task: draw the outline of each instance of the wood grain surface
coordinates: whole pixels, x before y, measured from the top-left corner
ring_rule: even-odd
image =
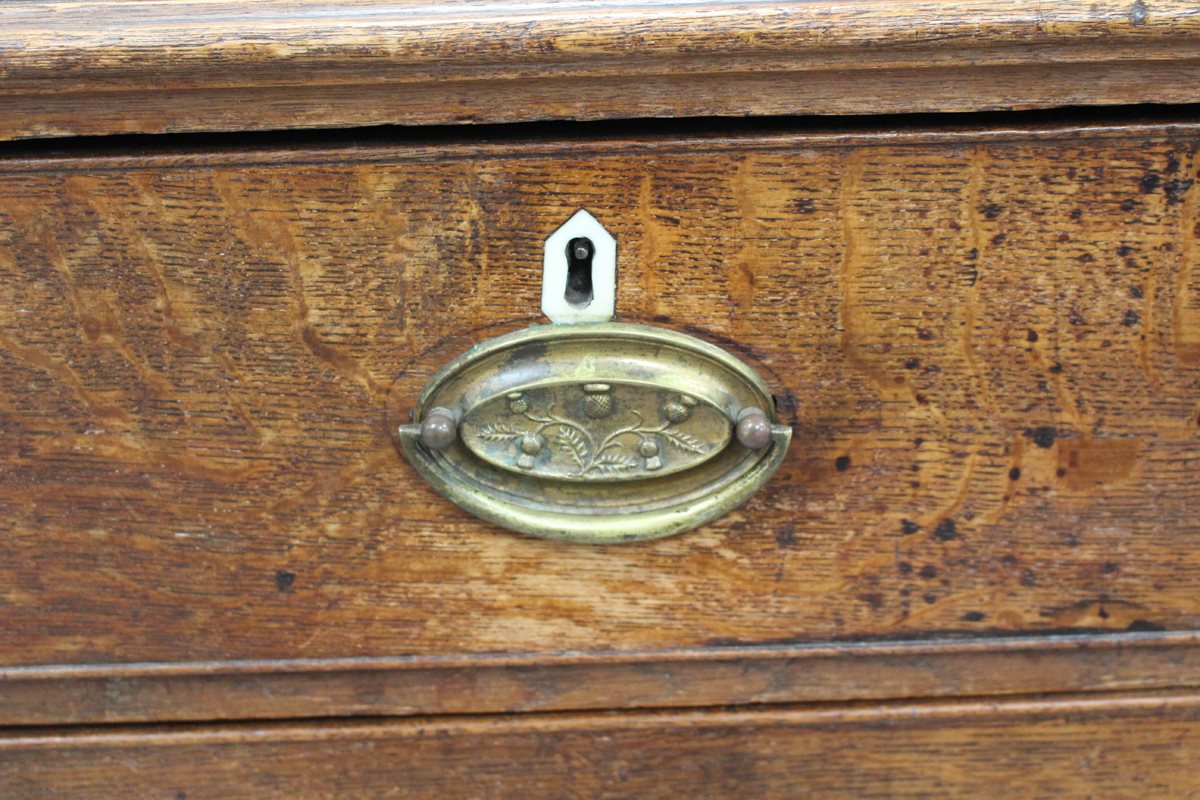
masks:
[[[1194,628],[1200,619],[1197,451],[1200,377],[1200,274],[1197,270],[1196,126],[1177,125],[1034,131],[666,138],[431,147],[398,144],[332,149],[0,161],[0,657],[4,666],[657,650],[749,645]],[[398,453],[390,433],[432,371],[476,341],[537,320],[542,240],[582,205],[619,240],[619,316],[689,331],[725,346],[762,372],[797,436],[779,475],[743,508],[693,533],[634,546],[577,546],[508,534],[461,513],[424,484]]]
[[[1034,4],[1014,0],[937,0],[897,3],[790,0],[772,3],[717,0],[622,2],[463,2],[283,0],[176,0],[167,3],[136,0],[49,1],[0,4],[0,138],[121,133],[679,116],[933,112],[1200,100],[1200,10],[1189,0],[1050,0]]]
[[[206,799],[244,797],[304,800],[323,798],[679,798],[933,798],[1195,798],[1195,764],[1200,755],[1200,699],[1193,692],[1083,698],[1057,696],[1024,700],[662,713],[523,715],[507,718],[421,718],[404,721],[76,730],[30,730],[0,734],[0,793],[29,800],[54,797]]]

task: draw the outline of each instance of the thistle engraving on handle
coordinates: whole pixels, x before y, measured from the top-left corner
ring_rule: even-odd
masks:
[[[657,407],[662,420],[659,424],[647,423],[642,412],[635,408],[622,409],[609,383],[582,384],[582,397],[577,404],[580,414],[576,416],[560,413],[558,409],[569,404],[567,399],[554,394],[539,406],[525,391],[506,394],[505,403],[509,415],[521,418],[530,424],[490,421],[479,426],[478,437],[486,442],[517,444],[512,462],[520,470],[533,471],[541,455],[549,448],[562,455],[571,466],[564,476],[584,479],[631,475],[640,472],[652,473],[662,469],[669,452],[690,458],[703,457],[728,439],[728,422],[721,431],[708,431],[712,424],[696,426],[697,430],[684,430],[699,402],[689,395],[676,394]],[[706,433],[720,433],[716,436],[705,437]]]

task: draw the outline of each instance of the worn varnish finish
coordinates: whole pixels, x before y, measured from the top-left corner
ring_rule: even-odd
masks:
[[[720,645],[1193,628],[1199,619],[1196,455],[1200,409],[1200,290],[1196,269],[1196,127],[1175,126],[1041,132],[763,137],[431,148],[377,146],[330,151],[4,161],[0,173],[0,584],[5,625],[0,663],[21,665],[654,650]],[[797,438],[780,474],[744,508],[689,535],[622,547],[573,546],[507,534],[460,512],[423,484],[397,452],[389,432],[433,371],[475,341],[536,321],[542,239],[584,205],[619,238],[619,316],[689,331],[730,348],[765,376]]]
[[[194,799],[239,797],[276,798],[475,797],[500,798],[788,798],[811,795],[826,798],[1028,797],[1195,798],[1195,764],[1200,755],[1200,700],[1193,692],[1080,698],[1060,696],[1009,701],[764,709],[746,712],[685,712],[590,715],[526,715],[506,719],[436,718],[361,723],[91,730],[27,730],[0,737],[0,792],[31,800],[68,795],[95,798],[158,797]]]
[[[791,0],[770,3],[707,1],[483,3],[380,0],[339,4],[316,0],[130,2],[126,0],[52,0],[0,6],[0,138],[207,130],[241,130],[534,120],[732,115],[930,112],[1200,100],[1200,11],[1190,0],[1102,0],[1097,2],[994,0],[888,3]]]

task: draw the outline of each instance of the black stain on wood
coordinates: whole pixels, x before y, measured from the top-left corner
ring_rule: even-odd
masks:
[[[1016,467],[1012,467],[1009,472],[1009,480],[1014,481],[1019,480],[1021,473],[1020,469]]]
[[[1181,203],[1184,195],[1192,186],[1194,182],[1192,179],[1173,179],[1164,184],[1164,190],[1168,205],[1175,205]]]
[[[774,536],[778,547],[786,549],[794,547],[797,542],[794,525],[786,524],[775,529]]]
[[[878,593],[869,593],[865,594],[859,595],[859,599],[867,604],[872,610],[877,610],[883,607],[884,603],[884,598],[882,594]]]
[[[1134,620],[1127,626],[1126,630],[1130,632],[1161,632],[1167,630],[1166,628],[1157,624],[1143,620]]]
[[[969,611],[964,614],[962,618],[964,621],[973,622],[979,622],[984,620],[986,615],[982,612],[976,611]]]
[[[847,455],[841,455],[835,461],[835,467],[838,472],[844,472],[851,466],[851,458]]]
[[[279,592],[287,592],[294,583],[296,577],[295,573],[287,571],[282,570],[275,572],[274,580]]]
[[[902,535],[908,536],[917,533],[920,529],[919,525],[907,519],[901,519],[901,529]]]
[[[1140,315],[1134,310],[1130,309],[1125,312],[1121,324],[1127,327],[1134,327],[1140,323]]]
[[[949,541],[957,538],[956,522],[950,518],[945,518],[940,521],[933,532],[933,537],[942,541]]]
[[[1032,440],[1037,447],[1044,449],[1052,448],[1057,437],[1057,432],[1055,428],[1050,426],[1041,426],[1033,429],[1028,429],[1024,432],[1026,436]]]

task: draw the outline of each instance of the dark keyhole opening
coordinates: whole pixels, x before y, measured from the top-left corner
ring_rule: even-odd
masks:
[[[581,309],[590,304],[594,296],[592,274],[592,263],[595,251],[593,243],[588,238],[575,238],[569,242],[567,248],[568,270],[564,299],[572,307]]]

